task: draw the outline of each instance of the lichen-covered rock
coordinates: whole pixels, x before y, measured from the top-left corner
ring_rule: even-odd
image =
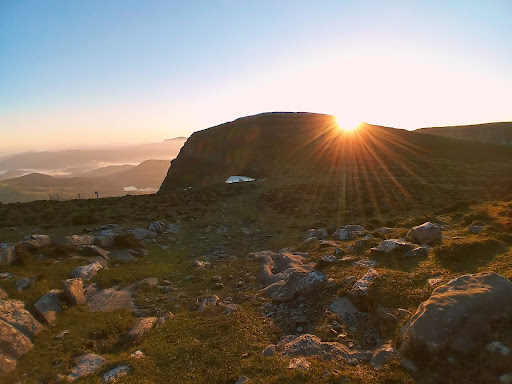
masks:
[[[122,308],[127,308],[133,311],[137,309],[134,302],[133,291],[132,287],[128,287],[123,289],[120,289],[116,286],[109,288],[98,290],[93,283],[84,290],[84,292],[88,305],[89,310],[94,312],[105,311],[111,311]]]
[[[23,242],[21,244],[26,248],[29,250],[33,250],[46,247],[50,245],[50,238],[46,235],[34,234],[28,236],[24,238]]]
[[[334,342],[322,342],[321,339],[314,335],[308,334],[297,336],[289,336],[284,339],[274,346],[274,351],[284,356],[296,357],[297,356],[315,356],[329,359],[335,357],[343,358],[349,361],[353,360],[362,361],[370,361],[373,352],[364,350],[351,349],[342,344]]]
[[[127,250],[118,250],[110,252],[110,256],[111,258],[122,261],[123,262],[128,262],[136,260],[136,258],[132,253]]]
[[[161,221],[153,221],[155,222],[151,222],[149,226],[149,231],[159,234],[161,234],[163,231],[164,223]]]
[[[83,286],[83,280],[80,278],[75,278],[71,279],[63,280],[64,290],[64,296],[67,302],[72,305],[83,305],[86,303],[86,299],[84,295]]]
[[[421,304],[410,320],[402,329],[402,339],[404,344],[414,348],[425,348],[432,352],[450,349],[460,352],[473,352],[482,346],[491,329],[489,322],[495,319],[506,318],[512,316],[512,283],[506,277],[493,273],[476,273],[478,274],[464,275],[452,280],[446,284],[435,289],[430,298]]]
[[[0,374],[3,374],[11,372],[16,368],[17,361],[13,358],[11,358],[5,355],[0,353]]]
[[[372,255],[380,255],[387,254],[402,255],[409,251],[413,250],[416,246],[410,242],[404,241],[400,239],[388,239],[382,241],[378,246],[373,248],[370,250]]]
[[[386,344],[374,350],[371,360],[371,364],[376,368],[379,369],[385,365],[389,361],[398,356],[398,351],[391,346],[391,344]]]
[[[208,307],[216,306],[220,300],[219,296],[213,295],[211,296],[210,296],[198,299],[197,301],[199,304],[198,311],[203,311]]]
[[[280,286],[271,296],[274,300],[283,302],[290,301],[300,295],[302,296],[306,296],[312,293],[317,292],[321,289],[327,281],[327,277],[323,273],[316,271],[305,271],[295,270],[288,279],[285,284]]]
[[[15,360],[23,355],[29,351],[33,346],[31,340],[26,336],[11,325],[4,321],[0,319],[0,353],[9,358]]]
[[[152,329],[158,321],[158,317],[149,317],[141,319],[135,326],[133,326],[130,330],[125,336],[124,340],[126,344],[132,344],[136,341],[143,335]]]
[[[32,339],[34,335],[41,331],[43,327],[25,308],[23,301],[5,299],[7,300],[0,300],[0,320],[1,320],[9,324],[29,338]]]
[[[84,281],[87,281],[91,279],[96,275],[98,271],[104,268],[104,267],[101,263],[96,261],[90,264],[78,267],[72,270],[71,274],[73,278],[80,278]]]
[[[73,367],[70,374],[66,377],[66,381],[70,382],[74,381],[79,378],[92,374],[98,371],[101,366],[108,360],[96,354],[89,353],[84,355],[77,357],[77,366]]]
[[[347,314],[351,314],[359,312],[358,310],[349,299],[345,297],[340,297],[342,298],[336,298],[330,306],[330,310],[334,313],[341,316]]]
[[[377,271],[373,269],[369,269],[362,278],[356,281],[352,287],[350,291],[350,297],[353,302],[358,306],[367,307],[370,303],[370,290],[372,285],[374,281],[379,275]]]
[[[54,240],[54,244],[58,245],[71,246],[75,246],[92,245],[94,242],[94,237],[89,235],[70,235],[72,236],[68,236]]]
[[[407,238],[411,240],[412,242],[420,244],[433,245],[437,244],[442,242],[442,238],[441,227],[433,222],[427,222],[421,225],[413,227],[407,234]]]
[[[114,368],[103,374],[102,378],[102,382],[105,383],[112,383],[118,380],[118,379],[131,373],[131,368],[130,366],[125,364],[126,365],[121,365]]]
[[[136,239],[141,240],[148,238],[153,238],[157,236],[157,233],[144,228],[136,228],[127,232],[130,233],[134,235]]]
[[[56,313],[62,311],[62,307],[60,303],[60,297],[61,291],[57,290],[51,290],[40,298],[34,305],[34,308],[36,312],[45,322],[49,324],[56,320]]]

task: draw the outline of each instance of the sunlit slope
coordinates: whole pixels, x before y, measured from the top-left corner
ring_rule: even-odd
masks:
[[[416,130],[417,133],[442,136],[465,140],[489,143],[497,144],[512,145],[512,122],[502,122],[498,123],[493,123],[472,125],[456,126],[439,127],[423,128]]]
[[[195,133],[189,138],[176,159],[172,161],[172,165],[160,191],[184,187],[221,183],[230,175],[242,175],[257,178],[269,178],[269,182],[287,179],[327,178],[335,182],[356,178],[365,183],[373,182],[376,189],[379,181],[407,191],[413,185],[422,184],[431,185],[447,182],[460,186],[486,180],[505,188],[510,186],[509,164],[512,160],[512,149],[502,146],[458,140],[383,127],[364,124],[354,132],[345,132],[338,127],[333,116],[307,113],[267,113],[243,118]],[[496,175],[504,175],[497,181]]]

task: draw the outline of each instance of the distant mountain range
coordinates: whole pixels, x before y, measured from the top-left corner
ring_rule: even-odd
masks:
[[[438,127],[422,128],[414,131],[418,133],[448,137],[464,140],[481,142],[497,144],[512,145],[512,122],[500,122],[498,123],[492,123],[472,125]]]
[[[44,171],[61,170],[59,171],[68,170],[70,175],[77,173],[86,171],[105,166],[131,164],[135,165],[149,159],[170,160],[176,156],[186,140],[183,136],[175,139],[169,139],[159,143],[146,144],[112,148],[67,150],[61,151],[29,152],[11,155],[0,159],[0,171],[21,170]]]

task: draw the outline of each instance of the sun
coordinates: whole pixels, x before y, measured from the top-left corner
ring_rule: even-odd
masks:
[[[336,123],[339,129],[340,129],[347,132],[352,132],[358,129],[362,122],[359,120],[353,118],[345,117],[341,118],[337,116],[336,117]]]

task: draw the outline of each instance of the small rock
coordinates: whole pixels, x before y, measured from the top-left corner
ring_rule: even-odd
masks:
[[[37,281],[37,278],[35,277],[24,277],[26,278],[22,278],[15,281],[14,284],[20,292],[24,290]]]
[[[214,295],[200,299],[198,299],[199,307],[198,306],[198,311],[203,311],[207,308],[206,307],[212,306],[216,306],[219,301],[220,300],[218,296]]]
[[[72,305],[83,305],[86,303],[86,299],[84,295],[83,286],[83,280],[80,278],[75,278],[71,279],[63,280],[64,290],[64,296],[68,303]]]
[[[158,234],[160,234],[163,232],[163,228],[164,224],[162,221],[153,221],[155,222],[151,222],[149,226],[149,231],[154,232]]]
[[[502,384],[511,384],[512,382],[512,373],[508,373],[510,374],[504,374],[499,377],[499,382]]]
[[[68,330],[64,330],[62,331],[53,338],[58,339],[65,337],[64,336],[70,333],[70,331]]]
[[[34,304],[34,308],[38,315],[43,319],[49,324],[56,320],[56,313],[62,311],[62,307],[60,303],[59,297],[62,291],[56,290],[51,290],[43,296]]]
[[[359,312],[358,310],[352,303],[349,299],[345,297],[340,297],[342,298],[336,298],[330,306],[330,310],[334,313],[341,316],[346,314],[350,314]]]
[[[107,360],[104,358],[95,354],[90,353],[78,357],[76,366],[72,368],[71,373],[66,377],[66,381],[71,382],[79,378],[95,373]]]
[[[126,335],[124,340],[126,344],[132,344],[136,341],[143,335],[149,331],[154,327],[158,320],[158,318],[154,317],[149,317],[141,319],[135,326],[134,325]]]
[[[276,351],[275,345],[269,345],[263,350],[262,355],[265,356],[273,356],[275,353],[275,349]]]
[[[413,227],[407,234],[407,238],[411,240],[412,242],[420,244],[433,245],[441,243],[443,239],[440,226],[431,222],[427,222],[421,225]]]
[[[112,383],[116,381],[121,377],[128,375],[131,371],[131,367],[128,365],[121,365],[114,368],[105,373],[102,377],[102,383]]]
[[[289,369],[300,369],[305,371],[309,370],[310,366],[310,364],[307,359],[306,359],[303,357],[299,357],[297,358],[293,358],[290,362],[288,368]]]
[[[137,350],[130,354],[130,357],[137,359],[141,359],[145,357],[145,355],[143,351],[141,350]]]
[[[73,269],[71,273],[72,277],[76,278],[80,278],[84,281],[87,281],[91,279],[96,275],[98,271],[104,268],[104,266],[99,262],[93,262],[93,263]]]
[[[250,378],[244,375],[245,376],[241,376],[236,380],[235,384],[243,384],[248,383],[252,380]]]
[[[486,349],[490,352],[495,352],[499,353],[504,356],[506,356],[510,353],[510,349],[501,343],[497,341],[496,341],[487,345]]]
[[[371,359],[371,363],[375,368],[379,369],[383,366],[390,360],[396,357],[398,354],[397,350],[393,348],[390,344],[386,344],[381,347],[375,350]]]
[[[416,372],[417,370],[417,368],[413,361],[412,361],[408,359],[402,359],[400,362],[400,366],[412,372]]]
[[[468,227],[468,229],[471,233],[476,234],[480,234],[485,228],[485,226],[476,225],[472,225]]]

